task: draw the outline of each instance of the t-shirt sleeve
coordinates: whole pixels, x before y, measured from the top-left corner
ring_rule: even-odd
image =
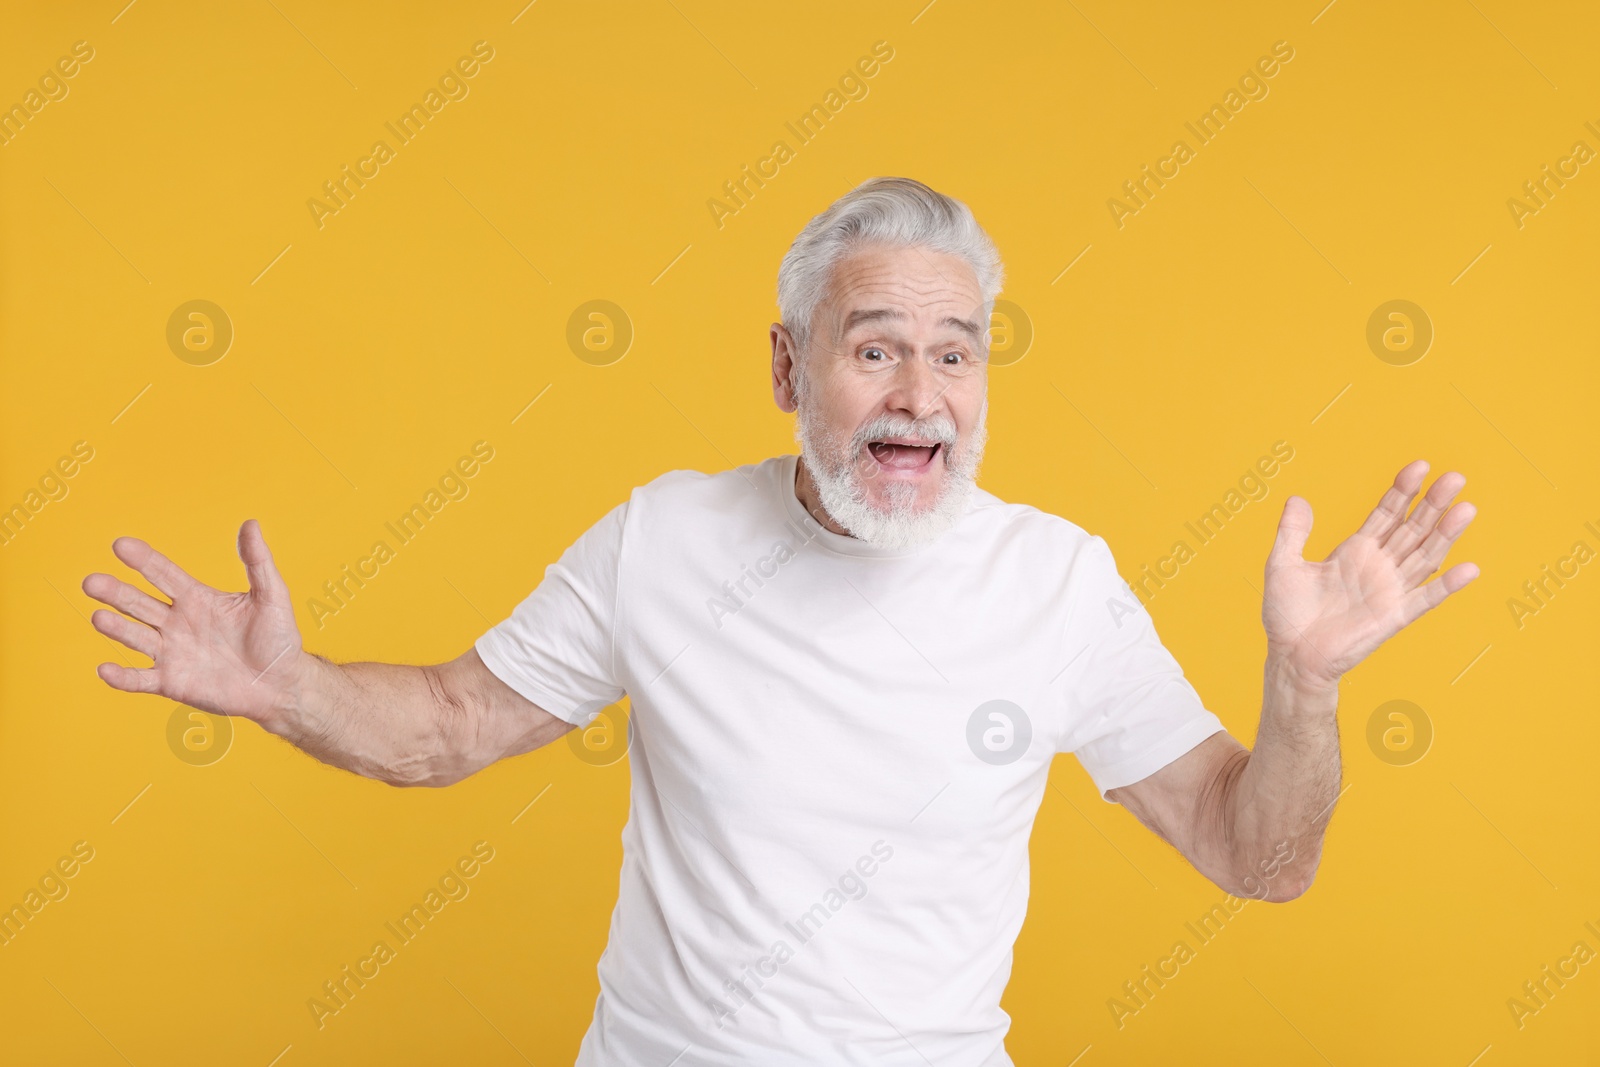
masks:
[[[1220,719],[1205,707],[1173,656],[1160,641],[1148,611],[1117,572],[1112,554],[1102,537],[1093,536],[1076,563],[1072,613],[1066,628],[1066,655],[1077,655],[1067,674],[1069,715],[1059,750],[1073,752],[1105,798],[1107,790],[1135,783],[1166,766],[1224,727]]]
[[[622,502],[580,536],[545,572],[543,580],[513,611],[511,615],[484,633],[474,645],[489,670],[527,699],[558,718],[582,726],[625,693],[616,676],[614,646],[620,560],[628,502]]]

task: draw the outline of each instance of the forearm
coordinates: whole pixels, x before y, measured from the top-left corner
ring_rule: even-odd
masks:
[[[1337,684],[1300,675],[1280,656],[1269,654],[1264,674],[1264,690],[1261,720],[1253,749],[1236,762],[1222,788],[1223,837],[1230,845],[1232,864],[1247,895],[1273,901],[1291,900],[1310,886],[1320,859],[1324,834],[1340,791],[1341,763],[1336,714],[1338,694]]]
[[[301,663],[276,712],[262,719],[260,724],[321,761],[393,785],[444,785],[461,779],[491,762],[472,702],[453,690],[446,668],[365,662],[338,664],[309,653],[302,653]]]

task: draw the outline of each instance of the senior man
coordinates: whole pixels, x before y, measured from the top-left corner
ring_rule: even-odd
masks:
[[[326,762],[397,785],[444,785],[556,739],[627,695],[636,732],[619,893],[579,1065],[1009,1064],[1001,1000],[1029,893],[1028,839],[1055,753],[1073,752],[1107,801],[1121,803],[1225,891],[1284,902],[1310,886],[1339,787],[1338,679],[1385,640],[1477,576],[1469,562],[1432,577],[1475,512],[1455,499],[1465,478],[1447,472],[1412,510],[1428,465],[1406,465],[1364,524],[1320,563],[1301,558],[1312,516],[1303,498],[1288,498],[1264,573],[1265,689],[1254,749],[1244,748],[1198,698],[1116,569],[1105,541],[1062,518],[985,493],[974,484],[984,446],[989,316],[1003,276],[997,251],[966,206],[908,178],[875,178],[849,192],[807,225],[783,259],[777,285],[782,322],[770,327],[774,400],[796,418],[801,451],[713,474],[674,470],[635,490],[570,546],[528,597],[457,659],[434,666],[334,663],[303,651],[287,588],[253,519],[238,534],[250,591],[230,594],[202,585],[140,539],[118,538],[113,552],[170,598],[170,604],[104,573],[85,578],[96,629],[154,660],[152,667],[98,666],[108,685],[252,720]]]

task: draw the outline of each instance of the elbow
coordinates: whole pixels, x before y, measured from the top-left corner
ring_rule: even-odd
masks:
[[[1266,895],[1258,898],[1268,903],[1286,903],[1297,899],[1305,894],[1309,890],[1314,879],[1307,878],[1303,880],[1282,883],[1270,886]]]
[[[428,769],[402,776],[393,776],[386,780],[389,785],[399,788],[423,788],[438,789],[453,785],[467,778],[474,771],[453,766],[447,767],[436,765]]]
[[[1297,870],[1287,867],[1281,867],[1276,871],[1265,876],[1253,874],[1243,878],[1232,891],[1237,897],[1269,903],[1285,903],[1298,899],[1309,891],[1315,879],[1316,871],[1314,867]]]
[[[434,699],[434,716],[419,736],[404,785],[439,788],[458,783],[486,765],[478,760],[479,739],[482,723],[481,708],[453,685],[446,667],[423,667],[422,672]]]
[[[436,765],[431,772],[410,782],[410,787],[441,788],[453,785],[467,778],[479,768],[463,766],[453,763],[448,766]]]
[[[441,788],[455,783],[459,778],[437,775],[405,777],[396,775],[388,775],[378,779],[389,786],[399,789],[426,788]]]
[[[1258,879],[1246,877],[1243,881],[1219,882],[1215,883],[1231,896],[1243,901],[1255,901],[1265,903],[1286,903],[1299,898],[1310,888],[1311,880],[1298,881],[1278,880],[1268,883]]]
[[[392,787],[401,789],[420,788],[440,788],[454,784],[468,775],[463,769],[431,755],[394,761],[368,776]]]
[[[1234,881],[1237,888],[1229,890],[1240,897],[1271,903],[1285,903],[1299,898],[1309,891],[1319,870],[1322,851],[1320,839],[1308,845],[1305,841],[1280,840],[1270,856],[1244,868],[1242,874],[1235,868]]]

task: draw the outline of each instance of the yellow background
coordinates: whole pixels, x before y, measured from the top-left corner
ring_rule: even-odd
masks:
[[[0,954],[0,1029],[7,1062],[97,1064],[569,1063],[590,1017],[620,858],[628,763],[590,767],[561,742],[442,790],[398,790],[322,766],[244,721],[224,759],[192,767],[168,749],[170,702],[112,692],[93,673],[114,647],[89,626],[83,575],[123,569],[108,548],[123,533],[146,538],[208,584],[242,587],[234,531],[257,516],[294,593],[309,648],[335,658],[432,663],[456,656],[530,590],[562,549],[636,485],[675,467],[717,470],[795,449],[791,419],[771,406],[767,333],[779,258],[807,218],[872,174],[912,175],[969,203],[1006,256],[1006,292],[1037,330],[1024,359],[992,371],[991,444],[981,484],[1105,535],[1130,581],[1279,439],[1296,457],[1151,603],[1159,630],[1210,707],[1249,744],[1260,700],[1259,574],[1285,496],[1311,500],[1318,558],[1358,524],[1401,465],[1417,456],[1464,472],[1480,517],[1452,558],[1478,561],[1483,577],[1346,677],[1340,714],[1347,783],[1315,887],[1291,905],[1250,904],[1120,1031],[1105,1003],[1223,896],[1122,809],[1102,804],[1075,760],[1059,759],[1033,835],[1034,891],[1006,1000],[1018,1063],[1600,1064],[1600,964],[1591,963],[1519,1030],[1505,1003],[1600,924],[1593,648],[1600,577],[1591,563],[1519,629],[1506,602],[1600,523],[1593,449],[1600,174],[1592,163],[1519,229],[1505,202],[1600,123],[1593,8],[1507,3],[1112,4],[569,2],[374,5],[336,10],[298,0],[221,4],[114,1],[14,7],[0,36],[0,104],[19,100],[80,39],[96,54],[0,155],[0,331],[6,368],[0,501],[9,508],[79,439],[96,454],[0,555],[3,589],[0,902],[9,906],[79,839],[96,855]],[[496,850],[471,887],[320,1031],[305,1003],[479,839]],[[428,528],[319,631],[305,603],[480,438],[496,455]],[[496,50],[469,86],[320,230],[305,205],[480,39]],[[1295,58],[1121,230],[1105,204],[1281,39]],[[637,333],[624,359],[604,368],[578,360],[564,339],[569,314],[592,298],[624,307]],[[1391,367],[1366,347],[1367,316],[1391,298],[1419,303],[1437,332],[1421,362]],[[225,308],[236,337],[219,363],[190,366],[166,346],[167,317],[192,298]],[[1421,761],[1393,767],[1366,745],[1367,717],[1393,698],[1423,707],[1436,735]],[[812,143],[798,147],[784,130],[881,39],[895,54]],[[705,203],[782,137],[796,156],[720,230]]]

